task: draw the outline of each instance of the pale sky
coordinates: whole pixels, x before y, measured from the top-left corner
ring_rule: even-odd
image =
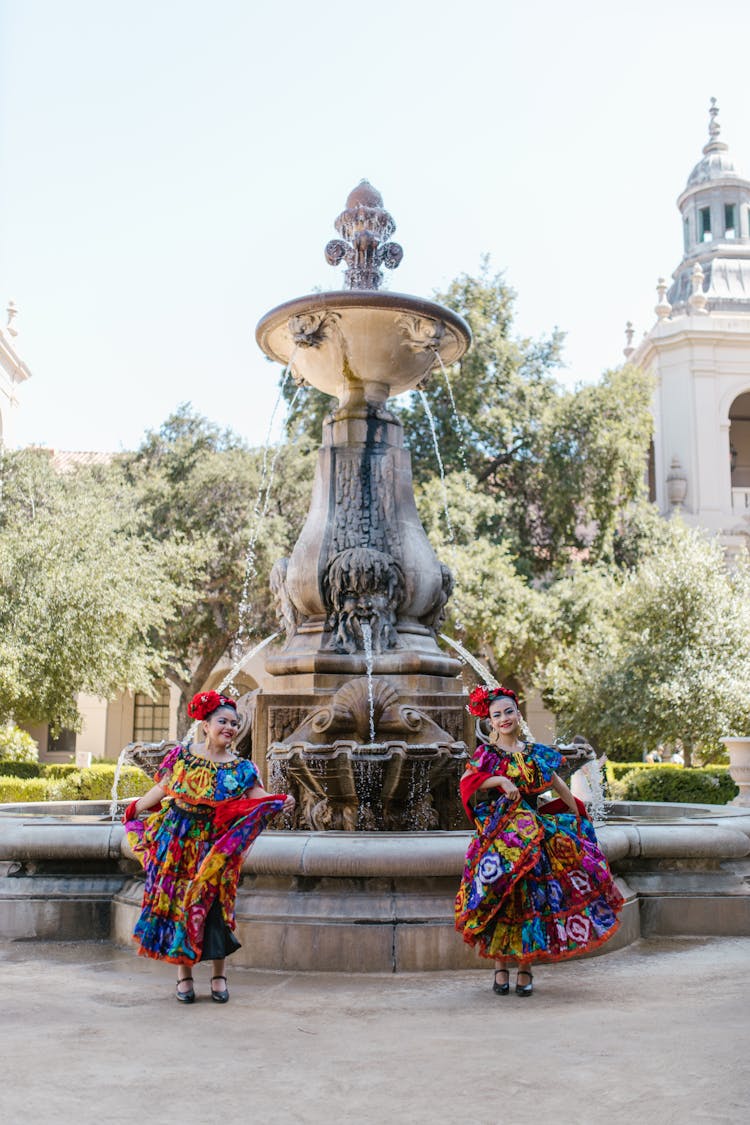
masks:
[[[258,445],[264,438],[279,375],[254,344],[254,325],[270,307],[316,288],[341,288],[341,270],[327,266],[322,254],[350,188],[366,177],[381,191],[406,253],[387,283],[390,289],[429,297],[461,272],[475,273],[484,251],[518,293],[516,332],[538,336],[558,326],[567,333],[565,382],[590,381],[621,361],[626,319],[641,333],[653,324],[656,280],[673,272],[681,258],[681,225],[675,202],[707,138],[709,97],[718,98],[722,133],[740,170],[750,176],[750,7],[745,0],[682,1],[530,0],[386,0],[369,6],[345,0],[211,0],[3,0],[0,7],[0,303],[19,306],[17,348],[34,376],[20,388],[15,441],[71,450],[130,449],[183,400]]]

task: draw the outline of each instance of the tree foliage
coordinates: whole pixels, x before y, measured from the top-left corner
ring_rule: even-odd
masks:
[[[599,383],[565,391],[556,380],[563,338],[558,331],[538,341],[511,337],[514,294],[500,274],[491,276],[487,259],[478,278],[462,276],[437,298],[468,320],[475,341],[466,356],[448,372],[456,408],[455,413],[443,374],[435,371],[426,393],[445,467],[469,469],[469,487],[495,499],[494,511],[485,518],[485,533],[506,542],[520,572],[531,578],[552,578],[582,554],[591,562],[613,554],[615,536],[629,506],[643,494],[645,456],[651,431],[650,382],[639,370],[628,367],[605,374]],[[404,415],[408,443],[412,451],[416,478],[422,482],[435,475],[436,465],[431,426],[421,398],[415,395]]]
[[[138,450],[124,458],[119,469],[137,499],[140,536],[181,547],[186,564],[177,615],[161,629],[159,640],[167,655],[165,675],[181,692],[177,729],[181,735],[188,725],[186,703],[204,684],[217,663],[238,638],[261,637],[277,628],[268,583],[269,570],[277,558],[289,552],[299,532],[307,507],[313,464],[309,448],[293,443],[267,453],[250,449],[234,432],[222,430],[183,404],[156,432],[148,432]],[[245,621],[239,620],[250,536],[255,537],[255,554]]]
[[[743,557],[731,572],[725,565],[720,544],[672,519],[662,542],[629,573],[610,572],[602,575],[595,589],[595,605],[584,610],[584,624],[571,634],[569,642],[559,634],[557,652],[546,664],[544,675],[547,698],[567,729],[581,728],[612,754],[640,758],[643,751],[659,743],[683,742],[688,766],[691,752],[698,749],[704,761],[723,756],[722,736],[750,731],[750,563]],[[568,588],[568,603],[582,602],[581,586],[572,581]]]
[[[75,697],[80,691],[110,697],[125,689],[147,691],[162,669],[164,654],[157,637],[175,612],[179,590],[173,576],[174,552],[172,545],[146,541],[135,534],[135,513],[130,495],[112,481],[86,472],[59,477],[53,470],[47,452],[31,450],[4,456],[0,525],[0,721],[49,722],[54,730],[79,725]]]

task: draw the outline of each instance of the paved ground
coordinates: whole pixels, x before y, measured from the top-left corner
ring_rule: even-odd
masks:
[[[101,944],[0,944],[0,1120],[4,1124],[172,1122],[176,1125],[235,1123],[431,1123],[596,1125],[750,1121],[750,938],[645,941],[603,958],[538,969],[533,998],[497,997],[489,991],[490,973],[353,976],[233,971],[230,1003],[223,1007],[208,1000],[208,969],[199,969],[199,1001],[190,1008],[173,1000],[172,969]]]

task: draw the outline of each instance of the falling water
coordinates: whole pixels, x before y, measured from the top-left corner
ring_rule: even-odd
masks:
[[[581,778],[585,788],[585,792],[580,791],[574,794],[580,797],[586,804],[592,824],[602,824],[606,818],[607,804],[604,789],[604,777],[601,763],[598,759],[592,758],[579,768],[574,775],[574,778]]]
[[[494,678],[487,668],[478,660],[459,642],[441,633],[440,638],[452,647],[467,664],[480,676],[487,687],[496,688],[500,686],[498,681]]]
[[[278,630],[259,642],[245,653],[233,666],[215,690],[220,694],[223,694],[246,664],[276,638],[281,634]],[[194,738],[198,728],[197,720],[191,726],[184,741],[189,742]]]
[[[109,812],[110,820],[115,821],[118,817],[118,789],[120,776],[122,768],[129,756],[129,748],[126,747],[121,750],[117,760],[111,793],[111,802]]]
[[[454,535],[449,510],[444,467],[440,451],[434,418],[426,396],[423,390],[419,390],[420,398],[430,425],[434,448],[438,465],[441,481],[443,496],[443,504],[449,541],[453,541]]]
[[[362,622],[361,627],[363,636],[368,686],[369,718],[369,730],[370,744],[375,743],[376,734],[375,730],[374,713],[373,680],[373,643],[372,630],[369,622]]]
[[[458,441],[458,447],[459,457],[463,471],[466,477],[470,477],[466,455],[466,450],[464,438],[464,424],[458,412],[451,382],[446,368],[439,351],[435,348],[434,353],[443,374],[449,396],[456,437]]]

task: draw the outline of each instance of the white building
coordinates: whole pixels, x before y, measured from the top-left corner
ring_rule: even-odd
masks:
[[[16,392],[18,386],[32,375],[29,369],[21,360],[15,349],[15,339],[17,332],[12,323],[17,312],[12,300],[7,307],[7,323],[4,329],[0,328],[0,448],[4,447],[9,448],[13,441],[13,422],[18,403]]]
[[[719,139],[718,108],[712,98],[708,140],[677,201],[683,224],[684,254],[668,290],[663,280],[658,285],[657,321],[636,348],[626,347],[626,358],[654,375],[656,382],[654,405],[655,434],[650,469],[652,496],[665,516],[678,505],[687,523],[704,527],[720,536],[730,556],[750,540],[750,181],[735,168],[726,144]]]

